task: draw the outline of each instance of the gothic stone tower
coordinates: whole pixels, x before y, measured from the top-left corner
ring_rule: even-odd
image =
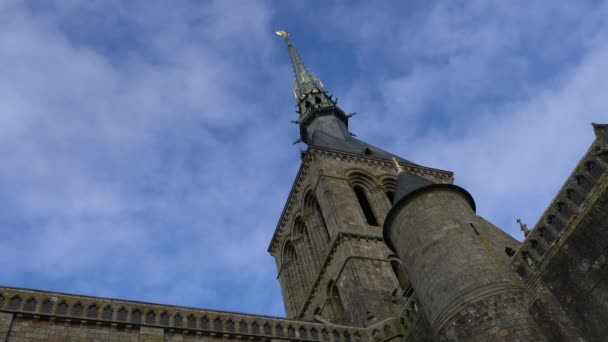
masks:
[[[452,339],[466,338],[475,327],[462,325],[456,312],[471,310],[484,309],[483,305],[498,305],[505,315],[497,320],[495,333],[511,327],[510,335],[528,340],[543,340],[524,304],[524,287],[508,269],[509,256],[504,253],[505,246],[517,249],[519,243],[484,219],[475,215],[473,199],[465,190],[451,184],[453,179],[451,172],[421,166],[354,138],[348,130],[349,116],[343,112],[318,78],[307,70],[285,32],[278,31],[286,40],[296,79],[294,89],[298,110],[301,141],[309,145],[302,157],[302,163],[269,247],[269,252],[275,258],[286,310],[289,318],[363,327],[370,326],[385,319],[402,315],[407,302],[412,302],[419,319],[421,335]],[[408,200],[421,188],[435,189]],[[411,228],[409,235],[401,228],[404,224]],[[393,160],[400,171],[398,180]],[[479,337],[492,339],[490,333]],[[469,306],[462,303],[483,303]],[[414,299],[414,291],[421,293]]]
[[[294,90],[298,108],[301,140],[309,146],[302,158],[302,163],[269,247],[269,252],[275,258],[286,310],[289,318],[328,321],[332,323],[364,327],[389,317],[396,316],[403,303],[401,287],[407,286],[407,276],[399,270],[399,262],[382,240],[382,225],[390,207],[396,184],[396,174],[390,160],[393,155],[352,137],[348,130],[349,116],[337,106],[337,102],[325,89],[321,81],[306,69],[285,32],[279,32],[286,40],[296,78]],[[419,166],[400,158],[405,167],[432,178],[435,182],[451,182],[451,173]]]

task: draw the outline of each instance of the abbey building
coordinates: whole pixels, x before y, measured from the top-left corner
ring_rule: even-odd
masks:
[[[476,213],[475,198],[468,191],[454,184],[452,172],[420,165],[353,137],[348,128],[350,116],[339,108],[337,102],[315,75],[308,71],[285,32],[277,31],[286,41],[295,75],[294,93],[298,109],[301,141],[308,146],[268,248],[274,258],[288,318],[281,318],[4,287],[0,287],[0,341],[344,341],[605,341],[608,331],[608,125],[593,124],[595,139],[536,224],[526,234],[525,240],[520,243]]]

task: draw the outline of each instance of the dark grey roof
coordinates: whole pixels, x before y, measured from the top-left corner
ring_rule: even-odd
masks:
[[[310,144],[312,146],[318,146],[355,154],[368,155],[372,157],[390,160],[394,157],[400,162],[416,165],[417,164],[364,142],[349,136],[344,137],[342,136],[338,137],[318,129],[313,135]]]
[[[404,171],[399,174],[397,180],[397,184],[394,198],[393,205],[397,204],[400,200],[409,194],[417,190],[429,185],[435,184],[435,183],[419,176],[409,173]]]

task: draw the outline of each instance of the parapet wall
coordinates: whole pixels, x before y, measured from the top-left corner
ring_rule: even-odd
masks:
[[[225,341],[238,339],[264,341],[342,341],[346,342],[387,341],[404,335],[400,320],[397,318],[386,320],[366,329],[285,319],[277,317],[197,309],[193,308],[49,292],[6,287],[0,287],[0,341],[54,341],[79,340],[116,341]]]

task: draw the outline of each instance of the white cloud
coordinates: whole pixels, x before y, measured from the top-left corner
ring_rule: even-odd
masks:
[[[7,284],[177,304],[272,314],[282,313],[274,264],[265,251],[298,165],[297,148],[290,146],[298,131],[287,122],[294,118],[290,71],[284,47],[270,31],[273,21],[288,21],[303,33],[293,39],[304,55],[325,56],[336,54],[331,60],[350,65],[349,74],[318,73],[340,98],[345,110],[360,112],[350,123],[359,137],[424,165],[455,170],[457,182],[473,192],[481,212],[505,228],[520,214],[530,224],[546,205],[592,138],[589,121],[605,121],[606,37],[606,8],[583,3],[547,4],[466,2],[462,7],[440,1],[412,9],[389,4],[335,5],[313,9],[301,5],[297,18],[282,18],[289,11],[256,1],[164,4],[153,2],[84,2],[25,3],[8,1],[0,3],[0,153],[3,157],[0,169],[0,265]]]

